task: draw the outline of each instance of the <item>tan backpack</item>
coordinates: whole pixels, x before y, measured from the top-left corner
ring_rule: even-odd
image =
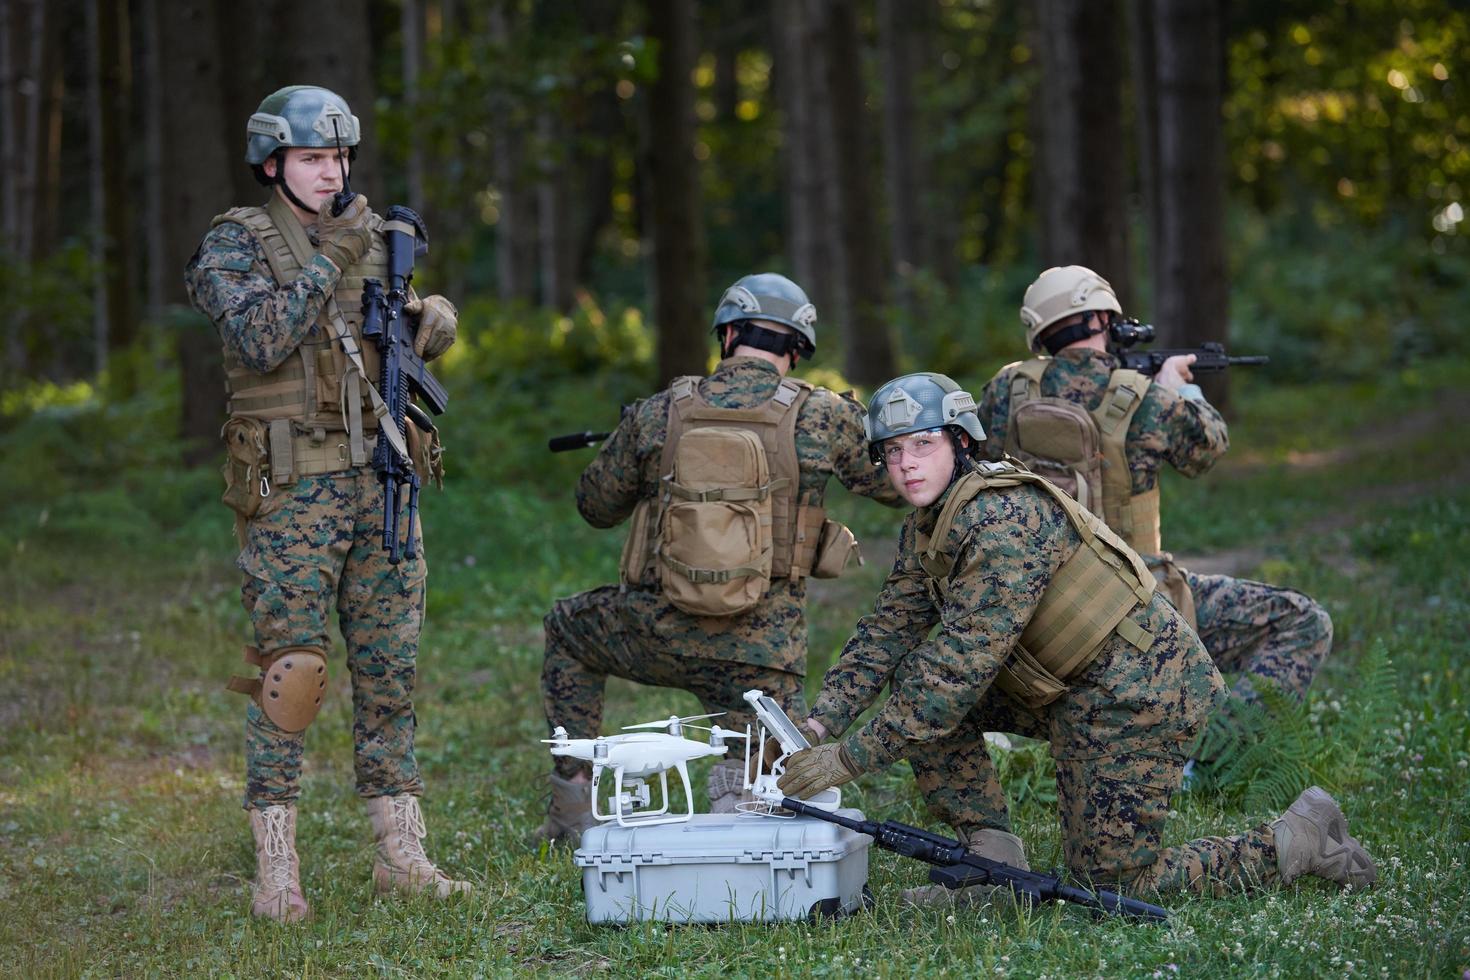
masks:
[[[1134,495],[1125,450],[1127,431],[1151,381],[1138,371],[1122,369],[1112,372],[1101,403],[1092,413],[1072,400],[1040,396],[1040,379],[1052,361],[1047,357],[1018,363],[1011,378],[1005,451],[1066,492],[1100,517],[1133,548],[1146,555],[1160,552],[1157,487],[1145,494]]]
[[[1010,387],[1010,420],[1006,435],[1006,452],[1063,490],[1105,521],[1129,546],[1145,556],[1163,590],[1192,628],[1196,627],[1196,607],[1184,573],[1162,549],[1159,487],[1135,495],[1126,457],[1126,437],[1132,421],[1152,380],[1139,372],[1125,369],[1113,370],[1101,403],[1092,413],[1068,399],[1040,396],[1040,381],[1052,359],[1038,358],[1016,364]]]

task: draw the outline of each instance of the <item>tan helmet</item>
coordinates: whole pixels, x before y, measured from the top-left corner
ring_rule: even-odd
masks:
[[[1110,311],[1121,314],[1121,306],[1110,284],[1095,272],[1083,266],[1074,265],[1048,268],[1026,291],[1020,313],[1028,345],[1033,352],[1040,352],[1039,338],[1048,327],[1075,314],[1088,311]]]

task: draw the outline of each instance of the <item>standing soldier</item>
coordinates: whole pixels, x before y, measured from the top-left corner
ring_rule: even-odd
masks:
[[[1078,877],[1148,895],[1177,891],[1212,895],[1309,874],[1360,887],[1376,879],[1371,858],[1348,833],[1338,804],[1316,786],[1304,792],[1282,817],[1236,836],[1203,838],[1164,849],[1161,835],[1188,749],[1209,713],[1224,699],[1224,684],[1197,637],[1162,596],[1142,559],[1090,512],[1049,481],[1009,463],[978,462],[970,458],[984,436],[971,396],[942,374],[911,374],[876,391],[866,418],[871,451],[913,510],[903,525],[893,571],[826,678],[807,724],[815,746],[790,758],[779,788],[801,799],[907,757],[933,814],[952,826],[975,854],[1026,868],[1021,840],[1011,833],[1006,802],[982,736],[989,730],[1049,739],[1055,761],[1065,864]],[[887,683],[892,692],[871,721],[848,731]],[[905,899],[922,904],[949,898],[939,885],[906,892]],[[843,740],[815,745],[830,732]]]
[[[779,274],[744,276],[725,292],[712,321],[723,359],[709,378],[679,377],[668,389],[634,405],[582,476],[577,489],[578,511],[594,527],[609,528],[632,517],[620,568],[621,582],[557,601],[545,619],[546,646],[542,685],[547,720],[574,737],[595,737],[600,732],[606,676],[691,691],[730,728],[755,720],[742,694],[759,687],[793,711],[804,712],[806,578],[837,576],[857,547],[850,530],[824,516],[823,498],[829,476],[856,492],[896,506],[900,499],[865,454],[860,402],[788,376],[788,371],[815,350],[815,309],[799,286]],[[539,835],[552,841],[573,838],[591,824],[589,766],[563,756],[551,775],[552,801]],[[741,762],[716,763],[707,790],[714,812],[732,812],[743,790]]]
[[[329,611],[335,603],[347,649],[353,692],[355,777],[378,842],[373,874],[375,889],[448,895],[471,888],[440,873],[423,852],[422,781],[413,750],[415,719],[412,697],[427,570],[423,553],[394,565],[383,549],[385,492],[370,464],[376,439],[403,442],[421,474],[437,471],[437,446],[411,423],[406,434],[375,414],[379,368],[376,347],[362,344],[360,303],[365,278],[388,282],[383,222],[358,194],[339,216],[329,213],[361,134],[345,100],[323,88],[293,85],[268,96],[248,122],[246,160],[271,196],[263,207],[236,208],[218,217],[185,271],[191,302],[214,322],[223,342],[230,416],[223,432],[228,451],[226,503],[235,509],[244,605],[252,621],[256,643],[246,649],[246,661],[261,668],[259,679],[236,678],[229,687],[253,696],[247,709],[245,802],[258,854],[252,914],[284,921],[303,920],[310,912],[301,888],[295,834],[304,734],[326,695]],[[413,350],[426,361],[442,354],[456,339],[457,311],[443,296],[412,297],[405,310],[417,323]]]
[[[1226,423],[1191,380],[1194,355],[1171,356],[1153,378],[1123,367],[1107,347],[1108,328],[1123,311],[1108,281],[1082,266],[1048,268],[1027,290],[1020,313],[1029,347],[1042,356],[1004,366],[984,388],[978,417],[989,434],[985,452],[994,461],[1008,454],[1075,495],[1148,562],[1167,594],[1195,629],[1221,671],[1240,674],[1231,692],[1246,701],[1255,699],[1251,680],[1262,677],[1301,700],[1332,644],[1332,620],[1320,605],[1300,592],[1225,575],[1197,575],[1180,569],[1161,545],[1158,474],[1165,462],[1191,479],[1205,472],[1229,447]]]

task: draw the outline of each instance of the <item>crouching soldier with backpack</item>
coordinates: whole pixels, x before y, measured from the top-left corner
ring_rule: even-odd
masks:
[[[1171,357],[1153,378],[1125,368],[1107,348],[1108,327],[1123,311],[1108,281],[1083,266],[1048,268],[1028,289],[1020,312],[1028,344],[1038,357],[1003,367],[985,387],[978,406],[978,418],[990,436],[983,449],[992,461],[1012,456],[1078,498],[1147,561],[1169,598],[1199,635],[1220,671],[1239,675],[1231,693],[1248,702],[1256,697],[1251,680],[1263,677],[1301,700],[1332,645],[1332,624],[1328,613],[1307,595],[1288,589],[1224,575],[1197,575],[1181,569],[1161,547],[1159,471],[1166,463],[1191,479],[1207,471],[1229,446],[1226,422],[1191,381],[1192,355]]]
[[[726,291],[712,321],[723,358],[710,377],[681,377],[666,390],[635,404],[583,474],[577,488],[577,510],[595,528],[629,523],[620,569],[621,582],[558,600],[545,618],[544,705],[549,726],[561,726],[574,738],[600,735],[605,681],[609,675],[692,692],[710,712],[726,712],[719,724],[735,729],[755,719],[742,694],[760,687],[797,718],[805,715],[803,695],[807,638],[804,614],[807,577],[834,577],[857,552],[851,531],[824,515],[825,483],[833,476],[850,490],[895,506],[900,498],[866,455],[860,402],[788,376],[791,368],[815,351],[815,309],[799,286],[783,276],[767,273],[743,277]],[[540,837],[573,842],[591,823],[589,765],[563,756],[551,776],[551,804]],[[714,812],[733,812],[743,787],[740,761],[717,763],[707,788]]]
[[[1224,683],[1194,632],[1161,593],[1140,555],[1061,488],[1011,463],[972,459],[983,434],[971,396],[942,374],[914,374],[891,381],[875,392],[866,418],[872,454],[913,509],[901,530],[894,566],[869,615],[862,618],[824,682],[807,724],[815,743],[829,734],[842,738],[793,754],[778,785],[786,795],[802,799],[907,758],[933,815],[951,825],[974,854],[1026,868],[1022,841],[1011,833],[1005,796],[985,747],[984,732],[996,730],[1049,740],[1056,763],[1058,803],[1066,867],[1080,879],[1137,893],[1222,894],[1309,874],[1361,888],[1376,880],[1375,868],[1332,798],[1316,786],[1303,793],[1281,817],[1230,837],[1208,837],[1163,847],[1170,794],[1178,789],[1187,752],[1207,716],[1225,699]],[[907,891],[908,902],[927,904],[984,897],[986,885],[955,895],[936,885]],[[887,685],[891,693],[868,723],[853,724]]]

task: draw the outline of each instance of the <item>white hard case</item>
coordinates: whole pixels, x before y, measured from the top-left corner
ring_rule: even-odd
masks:
[[[817,819],[696,813],[688,822],[625,828],[609,822],[587,829],[573,859],[582,870],[588,921],[595,924],[658,921],[689,923],[795,920],[852,913],[863,905],[871,837]],[[839,814],[862,820],[860,810],[842,809]]]

